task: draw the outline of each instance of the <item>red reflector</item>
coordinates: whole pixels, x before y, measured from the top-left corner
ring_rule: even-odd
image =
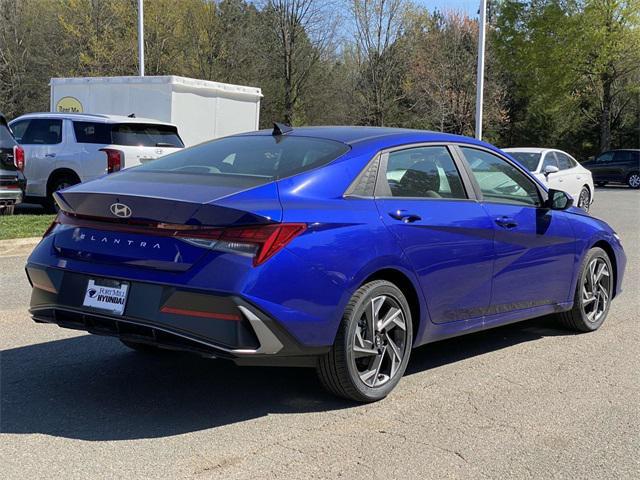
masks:
[[[184,309],[171,307],[167,306],[163,306],[160,311],[164,313],[189,316],[193,317],[206,318],[234,321],[239,321],[242,319],[240,315],[234,314],[230,314],[214,312],[208,312],[196,310]]]
[[[24,149],[20,146],[16,145],[13,147],[14,153],[14,164],[16,168],[20,171],[24,171],[25,163],[25,154]]]

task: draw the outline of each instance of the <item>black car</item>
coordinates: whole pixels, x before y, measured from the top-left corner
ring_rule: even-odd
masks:
[[[5,117],[0,112],[0,215],[11,214],[14,212],[15,205],[21,202],[26,184],[25,178],[22,172],[24,169],[24,150],[17,143],[8,125]]]
[[[594,183],[598,186],[603,186],[608,183],[619,183],[626,184],[630,187],[636,189],[640,189],[640,149],[617,149],[603,152],[594,159],[581,164],[592,172]]]

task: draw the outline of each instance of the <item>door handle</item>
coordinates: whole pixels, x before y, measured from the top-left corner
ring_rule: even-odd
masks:
[[[502,216],[495,219],[495,223],[501,227],[508,229],[510,229],[514,228],[518,226],[518,224],[513,218],[505,216]]]
[[[54,153],[48,153],[44,155],[45,157],[52,158],[56,157],[56,154]]]
[[[409,213],[405,210],[398,210],[391,212],[389,212],[389,216],[394,219],[401,221],[405,223],[412,223],[421,220],[421,218],[418,214]]]

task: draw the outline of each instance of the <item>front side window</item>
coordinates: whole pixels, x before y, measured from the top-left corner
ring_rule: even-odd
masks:
[[[544,158],[544,159],[541,172],[542,171],[544,174],[546,166],[553,166],[557,168],[559,168],[557,158],[554,152],[547,152]]]
[[[534,182],[516,167],[503,159],[486,151],[467,147],[461,147],[467,161],[483,195],[485,201],[536,206],[541,206],[540,195]]]
[[[349,147],[344,143],[317,138],[289,136],[245,135],[247,136],[228,137],[201,144],[163,157],[135,168],[136,171],[164,172],[168,173],[206,175],[210,177],[213,184],[221,176],[237,176],[258,177],[267,180],[282,178],[327,164],[348,151]]]
[[[558,166],[560,170],[564,170],[572,168],[574,166],[572,161],[570,157],[567,155],[561,152],[555,152],[556,156],[558,160]]]
[[[596,162],[599,163],[607,163],[612,161],[614,156],[613,152],[606,152],[597,157]]]
[[[20,143],[24,144],[45,145],[50,145],[62,143],[62,120],[56,119],[31,119],[26,129],[20,138],[21,138]]]
[[[507,152],[522,165],[530,171],[534,173],[537,169],[540,161],[541,154],[533,152]]]
[[[467,198],[460,175],[447,148],[443,146],[426,146],[391,152],[388,158],[386,174],[386,179],[391,195],[395,197],[413,197],[463,199]]]

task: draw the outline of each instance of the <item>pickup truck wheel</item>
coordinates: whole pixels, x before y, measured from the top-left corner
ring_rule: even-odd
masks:
[[[640,173],[636,172],[633,172],[628,176],[627,181],[628,186],[634,189],[640,189]]]
[[[54,199],[53,198],[53,193],[79,183],[79,179],[78,178],[68,174],[64,174],[55,177],[49,182],[47,198],[43,206],[44,206],[47,211],[51,213],[58,213],[59,208]]]

